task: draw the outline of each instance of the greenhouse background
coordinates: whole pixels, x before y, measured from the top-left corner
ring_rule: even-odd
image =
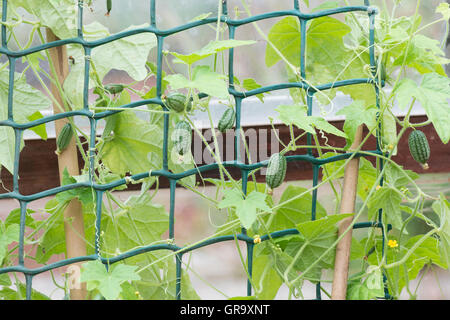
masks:
[[[245,275],[234,243],[223,243],[193,251],[188,259],[196,273],[191,273],[191,281],[202,299],[222,299],[226,296],[235,296],[244,295],[246,288]],[[201,197],[194,196],[189,191],[177,190],[176,219],[183,227],[175,230],[179,243],[190,243],[207,236],[224,219],[221,214],[210,210]],[[261,85],[274,84],[287,78],[284,69],[280,66],[269,69],[265,67],[264,58],[260,53],[265,50],[266,44],[251,24],[240,28],[236,39],[257,39],[258,45],[235,50],[237,77],[249,77],[257,79]],[[97,21],[108,27],[112,34],[130,27],[143,24],[148,21],[149,1],[114,0],[114,9],[109,17],[104,16],[104,1],[94,1],[92,12],[86,11],[85,24]],[[157,2],[157,24],[162,29],[185,23],[203,14],[217,15],[217,0],[166,0]],[[267,116],[275,116],[274,108],[279,105],[289,103],[290,99],[287,91],[281,90],[266,96],[264,105],[256,98],[246,99],[243,108],[243,126],[267,126]],[[201,48],[216,34],[212,26],[203,26],[168,38],[163,49],[186,53]],[[447,271],[434,268],[431,270],[423,270],[424,274],[421,287],[418,293],[417,299],[450,299],[450,276]],[[440,191],[450,196],[450,166],[448,162],[441,165],[438,172],[422,174],[418,183],[431,193],[437,195]],[[34,278],[34,288],[56,299],[63,298],[62,291],[54,284],[63,285],[62,270],[56,269],[53,274],[45,273]],[[27,129],[25,137],[27,143],[34,147],[25,147],[24,152],[28,152],[28,159],[35,159],[29,164],[31,169],[36,169],[42,162],[51,160],[56,164],[56,157],[50,150],[39,148],[36,135]],[[292,0],[265,1],[261,0],[253,0],[249,2],[252,14],[292,8]],[[45,171],[49,175],[41,180],[41,171],[35,170],[35,176],[27,177],[29,185],[29,194],[50,187],[45,183],[52,180],[57,184],[57,169]],[[339,94],[334,101],[334,105],[325,110],[327,120],[340,122],[343,118],[335,114],[339,107],[346,104],[349,98]],[[132,81],[124,72],[113,70],[105,77],[105,82],[118,83],[128,83]],[[431,0],[424,3],[421,14],[427,19],[432,19],[439,0]],[[331,190],[324,186],[319,192],[318,197],[324,208],[333,208],[334,204],[329,202]],[[229,1],[230,15],[247,16],[240,1]],[[428,30],[433,38],[445,41],[445,26],[442,24]],[[1,214],[6,214],[18,206],[15,200],[0,200]],[[300,167],[295,185],[309,187],[311,183],[309,173],[302,174]],[[155,201],[168,207],[169,202],[169,189],[158,191]],[[225,107],[219,100],[212,101],[214,121],[218,120]],[[403,0],[399,14],[410,15],[415,9],[408,5],[409,0]],[[266,33],[277,19],[259,22],[260,26]],[[7,188],[11,178],[4,169],[1,173],[3,186]],[[197,125],[207,127],[208,123],[201,113],[195,117]],[[430,141],[440,150],[444,150],[446,157],[450,156],[448,148],[436,141]],[[31,209],[44,207],[47,198],[31,203]],[[413,115],[419,117],[424,114],[419,103],[413,110]],[[311,284],[311,290],[306,291],[305,299],[314,298],[315,287]],[[55,138],[53,124],[49,122],[48,129],[49,140]],[[33,86],[39,89],[39,83],[34,80],[32,72],[26,75]],[[135,191],[120,191],[118,197],[125,199]],[[279,198],[284,189],[285,184],[274,192],[274,198]],[[82,127],[88,128],[89,123],[82,119],[76,119]],[[215,191],[210,187],[203,187],[203,192],[210,194]],[[26,42],[27,28],[23,29],[21,41]],[[320,1],[310,1],[310,7],[314,8]],[[19,73],[24,67],[18,62],[17,67]],[[382,5],[382,1],[373,1],[375,5]],[[54,256],[51,261],[55,261],[62,257]],[[415,224],[416,229],[422,228],[421,224]],[[281,290],[279,296],[285,295],[286,291]],[[151,52],[149,60],[154,59]],[[2,63],[6,57],[0,57]],[[402,115],[399,109],[396,115]],[[44,115],[53,113],[49,110]],[[142,113],[142,118],[148,114]],[[354,0],[350,4],[358,2]]]

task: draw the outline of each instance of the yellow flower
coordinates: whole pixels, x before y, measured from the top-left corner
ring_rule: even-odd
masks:
[[[254,238],[254,240],[253,240],[255,244],[261,243],[261,239],[259,235],[255,235]]]
[[[395,248],[398,247],[398,244],[396,240],[389,240],[387,245],[391,248]]]

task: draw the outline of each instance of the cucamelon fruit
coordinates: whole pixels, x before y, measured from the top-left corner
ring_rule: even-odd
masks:
[[[191,102],[190,98],[188,102],[186,96],[180,93],[172,93],[170,94],[162,100],[163,101],[167,108],[176,112],[181,113],[186,109],[187,113],[188,112],[192,109],[192,100]]]
[[[58,136],[56,141],[57,147],[56,154],[59,154],[68,147],[73,135],[72,125],[70,123],[66,123],[61,130]]]
[[[286,157],[278,153],[275,153],[270,157],[267,168],[266,175],[266,184],[270,189],[274,189],[281,185],[284,180],[286,174],[287,164]]]
[[[409,136],[408,141],[409,149],[412,156],[414,160],[421,164],[424,169],[428,169],[428,165],[427,162],[430,156],[430,148],[426,136],[423,131],[417,130],[413,130]]]
[[[224,132],[228,129],[230,129],[234,126],[235,118],[235,113],[233,108],[227,108],[220,119],[218,124],[218,128],[220,132]]]
[[[380,67],[380,77],[381,81],[386,81],[386,68],[384,63],[382,63]]]
[[[117,94],[123,91],[124,87],[124,85],[120,84],[108,84],[104,86],[105,90],[112,94]]]
[[[107,13],[104,15],[109,16],[112,9],[112,0],[108,0],[106,1]]]

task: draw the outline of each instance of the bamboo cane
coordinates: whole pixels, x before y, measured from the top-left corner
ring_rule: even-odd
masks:
[[[86,245],[84,239],[84,224],[81,204],[77,199],[73,199],[69,204],[64,212],[64,220],[67,258],[71,258],[86,255]],[[58,155],[58,162],[60,181],[62,183],[63,172],[66,167],[70,176],[79,175],[79,171],[77,149],[75,140],[73,137],[67,148]],[[50,58],[57,74],[57,80],[61,87],[69,72],[67,51],[65,46],[59,46],[54,48],[49,49]],[[82,300],[86,298],[86,291],[85,284],[81,284],[79,280],[81,263],[70,265],[67,271],[70,275],[69,280],[70,300]],[[60,106],[64,106],[64,101],[56,85],[52,83],[51,91]],[[56,137],[59,134],[62,128],[68,121],[67,119],[55,120],[55,127]],[[59,40],[53,32],[47,28],[46,36],[48,42]],[[55,114],[63,111],[54,103],[53,110]]]
[[[346,298],[348,275],[348,269],[352,235],[352,228],[346,232],[346,231],[353,221],[353,215],[341,221],[338,228],[338,237],[345,233],[343,237],[337,245],[336,250],[334,273],[331,298],[333,300],[345,300]],[[349,161],[345,168],[344,178],[340,209],[340,213],[354,213],[358,178],[359,162],[359,158],[356,157]],[[362,126],[359,126],[356,131],[354,141],[350,148],[350,151],[356,149],[362,141]]]

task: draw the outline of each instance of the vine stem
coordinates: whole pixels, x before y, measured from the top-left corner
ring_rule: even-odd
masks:
[[[427,233],[416,242],[401,259],[397,261],[390,264],[385,264],[385,262],[383,262],[381,266],[385,269],[392,269],[392,268],[400,266],[405,263],[414,252],[417,248],[419,248],[422,243],[434,234],[439,232],[439,229],[434,228]]]

